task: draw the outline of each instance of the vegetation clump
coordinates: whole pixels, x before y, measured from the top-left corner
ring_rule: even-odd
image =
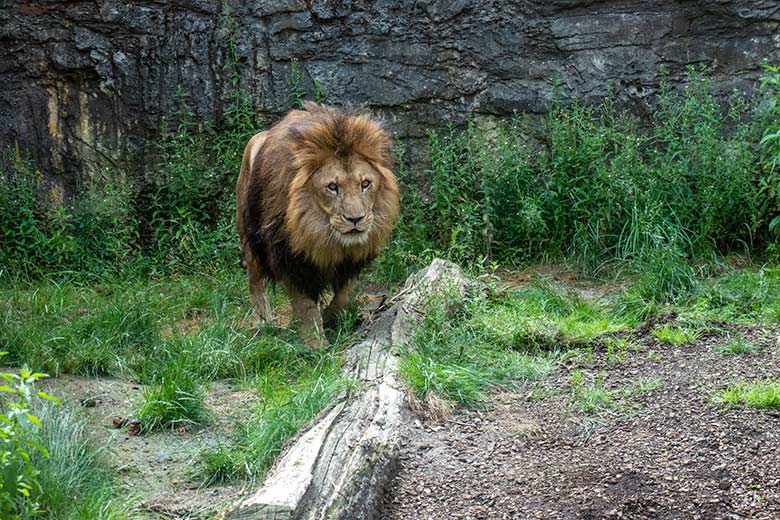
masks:
[[[764,380],[751,383],[740,382],[738,383],[732,383],[725,388],[715,392],[713,396],[714,400],[731,406],[745,406],[755,408],[780,408],[780,381],[776,380]]]

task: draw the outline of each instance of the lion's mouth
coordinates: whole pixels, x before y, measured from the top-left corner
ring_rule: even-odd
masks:
[[[363,231],[357,228],[354,228],[344,233],[350,235],[355,235],[363,233]]]

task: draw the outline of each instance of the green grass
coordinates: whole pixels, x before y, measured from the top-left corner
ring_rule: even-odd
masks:
[[[491,302],[485,304],[483,312],[475,314],[471,321],[472,328],[486,339],[507,348],[523,350],[568,348],[587,344],[603,334],[625,330],[637,324],[636,320],[615,315],[600,302],[586,300],[573,293],[569,293],[548,281],[538,280],[531,287],[510,292]]]
[[[725,344],[718,347],[718,351],[727,356],[740,355],[757,352],[758,347],[743,337],[741,335],[730,340]]]
[[[736,322],[780,323],[780,270],[775,266],[766,266],[758,269],[745,269],[727,273],[713,280],[706,281],[690,308],[689,313],[698,315],[706,319]]]
[[[288,377],[281,368],[276,372],[271,371],[258,384],[263,401],[259,409],[244,423],[240,424],[236,438],[214,450],[201,454],[204,480],[208,483],[232,481],[241,478],[262,479],[281,449],[285,441],[295,434],[301,427],[312,420],[348,386],[339,373],[336,358],[332,355],[324,354],[316,364],[311,367],[307,376],[291,384],[283,384]]]
[[[147,374],[153,374],[170,352],[186,351],[196,373],[205,378],[238,377],[251,373],[254,369],[253,344],[257,341],[274,341],[265,336],[255,338],[246,321],[249,307],[244,273],[237,269],[224,269],[212,275],[198,274],[160,278],[119,278],[92,284],[63,281],[56,283],[45,281],[0,287],[0,349],[10,351],[7,361],[11,364],[25,363],[53,375],[63,372],[85,375],[108,375],[129,377],[140,380]]]
[[[522,354],[515,352],[506,352],[502,353],[489,349],[483,352],[471,354],[468,359],[462,358],[449,361],[438,361],[437,357],[447,357],[432,348],[425,348],[418,352],[410,352],[401,364],[400,373],[414,391],[418,398],[424,400],[428,394],[434,394],[467,406],[476,406],[484,400],[486,388],[497,386],[510,386],[525,381],[532,381],[545,376],[552,370],[553,360],[551,356]]]
[[[699,330],[691,328],[669,324],[663,324],[652,330],[652,335],[664,343],[676,346],[682,345],[693,341],[698,338],[701,332]]]
[[[612,364],[620,364],[625,360],[627,353],[640,350],[641,346],[629,339],[623,338],[611,338],[606,342],[607,352],[606,350],[607,361]]]
[[[511,387],[543,377],[551,371],[562,351],[586,344],[606,333],[619,331],[631,326],[633,322],[612,316],[604,306],[562,291],[550,283],[541,281],[529,288],[504,293],[486,300],[477,300],[460,308],[454,315],[448,314],[445,308],[447,297],[438,298],[430,305],[424,320],[417,330],[415,348],[407,352],[401,360],[400,373],[420,401],[425,401],[430,395],[474,407],[484,400],[485,392],[493,387]]]
[[[594,382],[585,383],[582,371],[576,370],[571,374],[572,391],[575,405],[586,414],[600,414],[613,408],[616,400],[616,392],[608,389],[604,387],[603,377],[599,376]]]
[[[37,498],[44,513],[40,517],[50,520],[128,520],[140,518],[132,509],[135,504],[114,482],[112,471],[106,459],[110,454],[94,444],[90,436],[90,427],[84,419],[79,416],[78,411],[64,406],[49,405],[37,411],[42,425],[37,441],[47,449],[49,456],[35,455],[33,462],[39,473],[38,478],[42,492]]]
[[[730,384],[725,388],[714,392],[713,397],[714,401],[732,406],[743,406],[762,409],[773,408],[780,408],[780,380],[764,380],[751,383],[740,382]]]
[[[151,432],[168,428],[187,427],[203,425],[209,421],[210,415],[204,406],[205,396],[205,390],[193,368],[188,352],[184,351],[176,354],[175,358],[167,362],[163,361],[164,367],[153,375],[150,384],[143,390],[143,403],[134,415],[140,420],[142,431]]]
[[[638,395],[651,392],[661,387],[661,380],[639,380],[636,386],[625,387],[614,389],[610,389],[605,386],[603,374],[599,374],[595,379],[587,380],[582,370],[574,370],[570,376],[571,384],[572,401],[575,407],[586,415],[601,416],[614,411],[629,410],[639,406],[632,399]]]
[[[357,310],[353,307],[339,316],[334,329],[326,331],[334,347],[318,352],[303,344],[295,331],[284,327],[269,327],[257,333],[249,326],[249,304],[244,271],[226,268],[215,272],[157,277],[102,278],[98,283],[87,284],[77,280],[29,282],[0,286],[0,349],[13,353],[3,359],[13,366],[26,361],[33,367],[53,374],[74,373],[88,376],[105,375],[128,378],[144,385],[143,399],[135,413],[146,433],[181,426],[196,427],[208,424],[211,417],[204,401],[209,382],[228,378],[257,394],[263,405],[240,429],[245,436],[225,445],[220,453],[231,454],[220,470],[212,457],[207,473],[210,480],[222,480],[230,476],[257,476],[268,466],[284,441],[328,404],[345,383],[339,379],[339,348],[356,328]],[[282,290],[270,293],[274,308],[288,305]]]

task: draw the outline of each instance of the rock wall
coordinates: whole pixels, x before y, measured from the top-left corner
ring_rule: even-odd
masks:
[[[515,111],[543,112],[551,90],[549,78],[561,79],[565,93],[591,101],[603,97],[610,81],[626,104],[655,93],[659,66],[667,67],[672,83],[682,82],[687,65],[703,62],[711,66],[718,91],[753,90],[762,62],[780,63],[780,3],[776,0],[331,0],[256,0],[248,2],[213,0],[54,0],[20,1],[0,0],[0,146],[16,143],[30,150],[46,171],[70,180],[104,161],[117,160],[123,150],[137,151],[141,142],[157,132],[162,117],[176,111],[176,86],[181,85],[197,115],[207,121],[219,120],[232,77],[230,44],[233,40],[241,84],[258,108],[274,118],[294,105],[289,86],[291,64],[298,59],[305,89],[312,94],[315,80],[321,83],[327,102],[364,104],[383,114],[402,138],[422,137],[426,128],[462,122],[467,113],[505,116]]]

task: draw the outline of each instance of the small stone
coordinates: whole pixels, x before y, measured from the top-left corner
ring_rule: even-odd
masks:
[[[128,435],[133,436],[138,435],[141,431],[141,424],[140,420],[136,419],[130,419],[127,424],[128,424],[127,429]]]

